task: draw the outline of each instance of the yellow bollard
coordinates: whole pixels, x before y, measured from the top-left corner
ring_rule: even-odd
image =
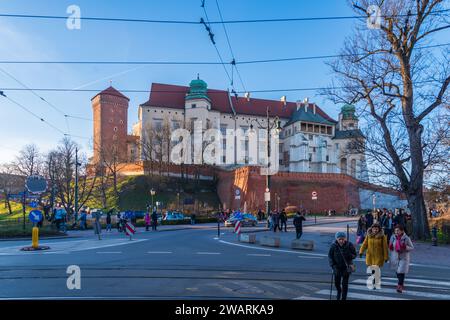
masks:
[[[33,227],[32,232],[32,246],[35,250],[36,249],[38,248],[39,234],[39,228],[37,227]]]

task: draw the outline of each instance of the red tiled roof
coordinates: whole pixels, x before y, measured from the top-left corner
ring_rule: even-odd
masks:
[[[249,102],[245,97],[236,97],[231,94],[231,100],[235,110],[238,115],[243,115],[266,116],[266,107],[270,106],[270,116],[278,116],[281,118],[290,118],[292,114],[297,108],[296,102],[287,102],[285,107],[282,101],[251,98]],[[185,96],[189,91],[189,87],[183,86],[153,83],[151,89],[149,100],[141,106],[164,107],[166,108],[185,109]],[[233,113],[230,103],[227,91],[221,90],[209,89],[207,93],[211,100],[212,109],[224,113]],[[316,106],[316,112],[329,121],[337,122],[330,117],[322,110]],[[308,109],[312,111],[314,104],[309,103]],[[301,107],[304,107],[304,102]]]
[[[95,96],[90,100],[92,100],[99,95],[110,95],[119,97],[127,99],[129,101],[130,99],[117,90],[111,86],[106,89],[102,91]]]

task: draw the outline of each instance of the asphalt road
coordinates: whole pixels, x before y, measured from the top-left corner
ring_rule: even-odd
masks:
[[[257,245],[237,244],[230,228],[223,229],[219,240],[216,227],[165,232],[139,232],[131,242],[122,233],[103,234],[103,239],[99,240],[89,234],[79,238],[40,241],[52,248],[49,252],[19,252],[20,246],[29,245],[29,241],[0,242],[0,299],[236,299],[329,299],[331,274],[325,254],[333,232],[332,227],[342,228],[343,223],[323,226],[323,232],[315,227],[305,228],[305,237],[313,238],[319,244],[314,252],[308,252],[267,248]],[[383,277],[381,290],[368,290],[366,284],[365,263],[357,260],[357,272],[352,275],[349,298],[374,300],[383,299],[450,299],[450,268],[413,266],[406,282],[407,291],[402,295],[395,293],[395,274],[386,267],[382,271]],[[67,286],[67,268],[72,265],[79,266],[81,271],[81,289],[69,290]]]

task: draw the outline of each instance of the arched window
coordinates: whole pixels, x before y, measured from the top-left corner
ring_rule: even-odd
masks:
[[[347,174],[347,160],[346,158],[342,158],[340,162],[340,167],[341,173],[346,174]]]
[[[352,159],[351,162],[351,176],[356,177],[356,159]]]

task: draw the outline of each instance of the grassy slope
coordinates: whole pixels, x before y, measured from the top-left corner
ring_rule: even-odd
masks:
[[[177,191],[178,187],[182,188],[184,192],[180,192],[180,205],[185,198],[192,198],[198,200],[201,206],[205,203],[211,208],[218,208],[219,203],[219,199],[215,191],[215,186],[213,182],[207,181],[200,181],[198,185],[191,181],[181,182],[180,179],[164,177],[134,176],[130,177],[125,177],[121,178],[118,184],[119,198],[116,198],[112,187],[107,190],[108,207],[117,207],[121,210],[145,210],[148,203],[151,203],[150,189],[156,189],[156,194],[153,201],[160,201],[170,207],[177,207],[178,198],[177,197]],[[90,200],[86,205],[92,208],[101,208],[101,200],[97,197]],[[193,208],[191,206],[185,206],[185,209]],[[208,192],[201,192],[202,190]]]

